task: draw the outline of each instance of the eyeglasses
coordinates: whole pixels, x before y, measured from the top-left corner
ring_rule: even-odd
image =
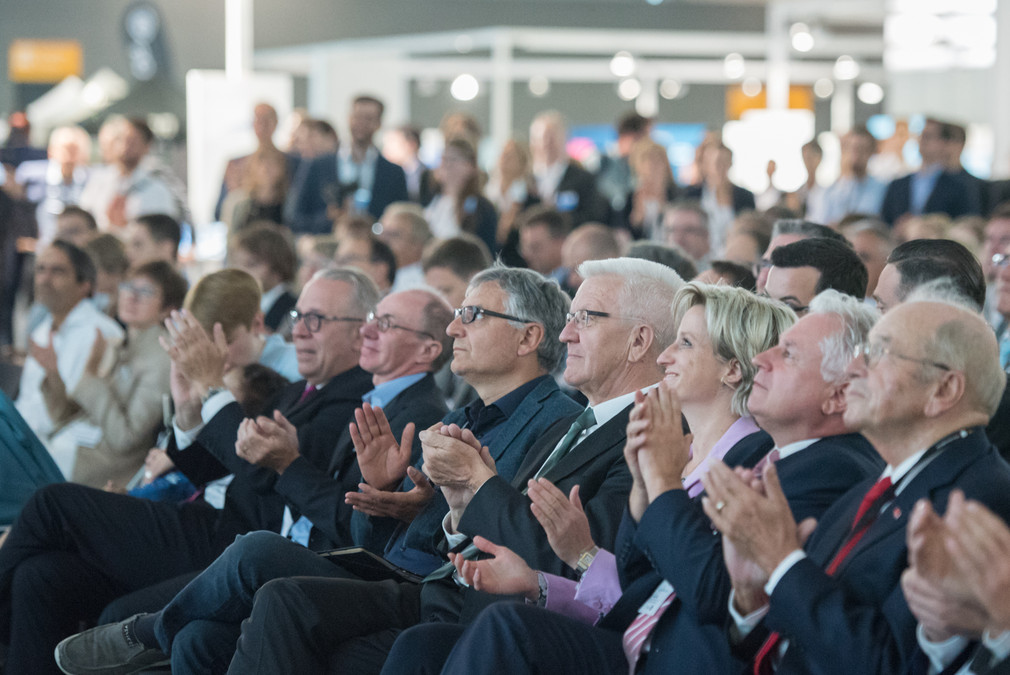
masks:
[[[901,354],[879,343],[875,344],[866,343],[866,344],[857,345],[854,350],[854,358],[862,357],[867,370],[873,368],[879,361],[881,357],[886,355],[919,364],[932,366],[945,371],[950,371],[953,369],[948,365],[926,359],[915,358]]]
[[[1002,268],[1007,267],[1010,263],[1010,255],[998,253],[992,256],[991,261],[993,266],[998,268]]]
[[[370,312],[367,317],[366,322],[369,323],[375,322],[376,327],[379,331],[384,333],[392,329],[397,329],[410,332],[435,340],[436,338],[428,332],[422,331],[399,325],[393,323],[393,316],[388,314],[380,316],[376,316],[375,312]]]
[[[600,311],[585,309],[581,309],[573,312],[566,312],[566,324],[576,320],[578,327],[585,329],[591,327],[594,323],[594,318],[608,318],[612,316],[610,313]]]
[[[148,299],[156,297],[158,292],[155,288],[148,286],[127,282],[119,283],[119,292],[123,294],[131,294],[137,298]]]
[[[312,333],[318,332],[321,328],[323,321],[346,322],[364,322],[364,319],[350,317],[326,316],[316,312],[311,312],[303,313],[293,308],[289,313],[293,325],[297,324],[299,320],[303,320],[307,330]]]
[[[454,309],[454,313],[455,317],[459,318],[463,324],[469,324],[484,316],[496,317],[521,323],[533,323],[533,322],[513,316],[489,310],[479,306],[465,306]]]

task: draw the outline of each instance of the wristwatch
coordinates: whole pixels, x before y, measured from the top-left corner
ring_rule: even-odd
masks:
[[[582,552],[579,557],[575,569],[577,574],[580,579],[589,567],[599,551],[599,547],[594,545],[593,547]]]
[[[227,387],[221,386],[217,386],[208,388],[206,392],[201,396],[201,405],[204,405],[210,398],[219,393],[226,391],[228,391]]]

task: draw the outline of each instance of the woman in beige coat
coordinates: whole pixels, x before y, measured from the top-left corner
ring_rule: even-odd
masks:
[[[186,282],[169,263],[151,262],[132,269],[119,289],[118,319],[126,326],[127,336],[124,344],[110,344],[98,333],[81,381],[68,393],[56,367],[55,354],[50,347],[44,349],[40,362],[47,371],[41,389],[50,415],[59,427],[46,442],[51,452],[70,451],[75,453],[72,470],[67,477],[71,481],[101,488],[111,481],[113,488],[121,489],[142,465],[163,420],[163,396],[169,393],[170,360],[159,343],[159,337],[166,333],[163,322],[171,310],[181,307],[186,291]]]

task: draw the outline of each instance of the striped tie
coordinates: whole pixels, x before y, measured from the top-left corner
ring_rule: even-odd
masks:
[[[676,593],[672,585],[664,580],[656,589],[647,601],[642,605],[636,618],[625,631],[622,638],[622,644],[629,666],[629,675],[633,675],[643,648],[659,620],[675,599]]]

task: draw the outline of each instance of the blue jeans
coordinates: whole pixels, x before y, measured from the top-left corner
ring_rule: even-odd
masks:
[[[225,672],[232,658],[242,622],[251,614],[256,591],[272,579],[300,576],[339,578],[354,578],[342,568],[300,545],[272,532],[259,531],[239,536],[215,561],[178,593],[161,612],[155,626],[155,633],[163,651],[171,656],[173,673],[206,673]]]

